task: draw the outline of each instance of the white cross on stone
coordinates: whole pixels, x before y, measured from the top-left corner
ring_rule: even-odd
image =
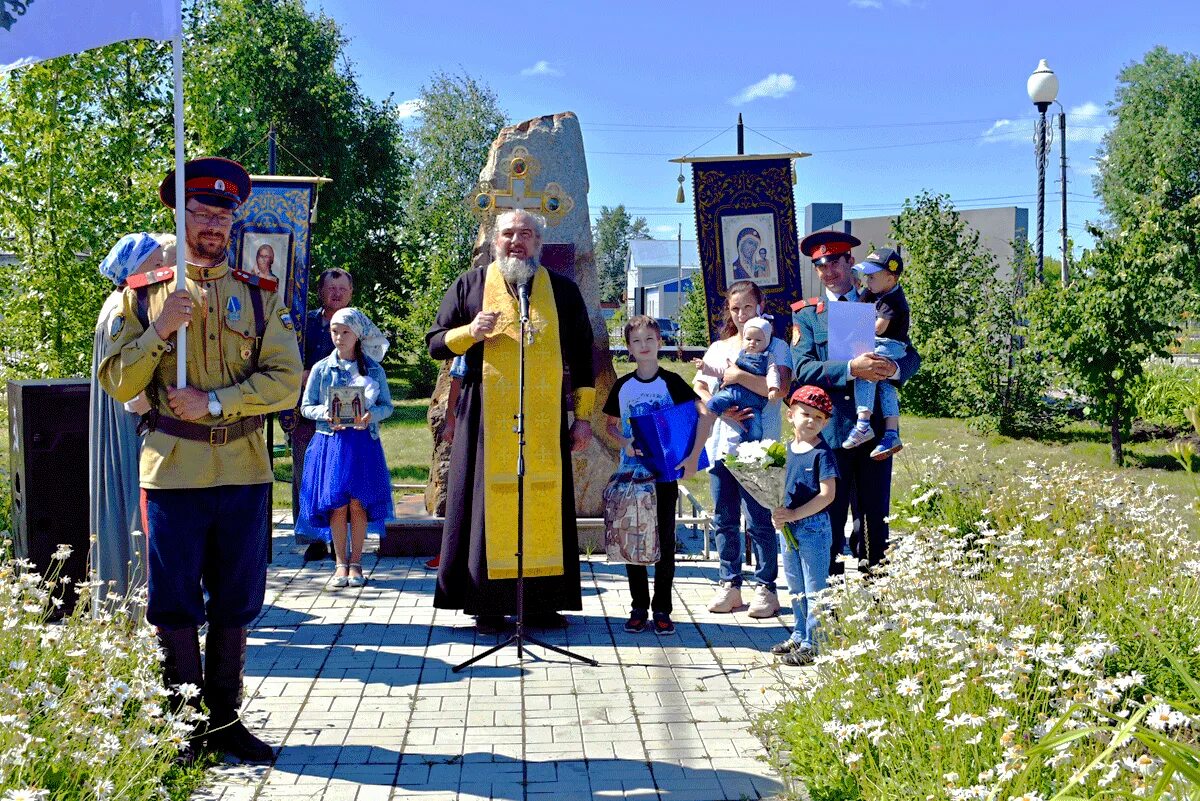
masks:
[[[525,179],[520,179],[513,177],[510,181],[510,191],[506,193],[494,192],[494,201],[496,208],[507,210],[521,209],[532,211],[541,211],[543,202],[543,195],[539,193],[532,193],[530,197],[525,195]]]

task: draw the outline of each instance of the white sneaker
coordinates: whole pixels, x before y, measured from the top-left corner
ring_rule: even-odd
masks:
[[[740,588],[725,583],[721,583],[708,606],[709,611],[715,613],[730,613],[742,606],[743,602]]]
[[[767,589],[765,585],[759,585],[755,591],[754,597],[749,604],[748,615],[753,618],[767,618],[776,615],[780,609],[777,593]]]
[[[849,450],[860,446],[874,439],[876,435],[869,423],[865,426],[860,422],[851,429],[847,437],[842,444],[843,450]]]

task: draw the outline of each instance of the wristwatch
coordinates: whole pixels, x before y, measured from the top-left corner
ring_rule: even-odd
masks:
[[[219,400],[215,391],[210,391],[208,394],[208,404],[207,409],[209,414],[216,417],[220,417],[222,415],[223,409],[221,402]]]

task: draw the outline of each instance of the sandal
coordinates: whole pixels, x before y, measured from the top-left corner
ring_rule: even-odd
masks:
[[[362,571],[361,563],[352,563],[348,566],[352,570],[357,571],[357,575],[351,575],[348,580],[348,586],[357,588],[366,585],[366,579],[363,574]]]
[[[331,587],[335,589],[345,588],[349,583],[349,579],[348,575],[338,575],[336,572],[331,582]],[[336,571],[348,570],[348,565],[345,563],[337,562],[336,567]]]

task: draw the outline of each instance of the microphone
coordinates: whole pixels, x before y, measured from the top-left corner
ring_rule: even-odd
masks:
[[[519,305],[519,315],[522,322],[528,321],[529,317],[529,309],[532,278],[519,284],[517,290]]]

